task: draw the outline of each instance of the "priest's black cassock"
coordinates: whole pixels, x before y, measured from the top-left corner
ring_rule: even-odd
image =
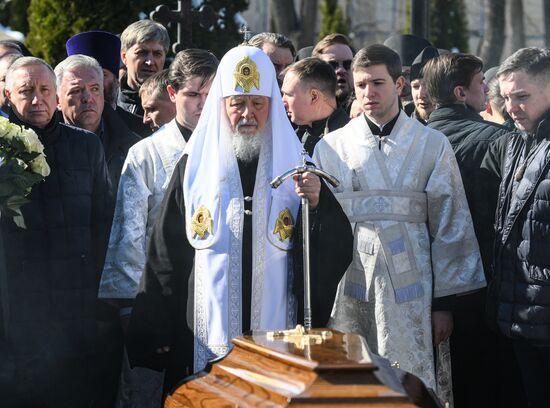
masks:
[[[145,271],[142,278],[140,290],[136,298],[129,327],[127,344],[130,361],[133,366],[143,366],[159,370],[166,369],[164,391],[169,391],[177,382],[193,372],[194,340],[193,330],[194,284],[193,266],[195,249],[189,244],[186,234],[183,182],[187,158],[186,154],[178,163],[166,192],[159,217],[152,233]],[[322,184],[318,208],[310,214],[310,253],[313,327],[325,327],[328,321],[339,282],[352,259],[353,239],[350,224],[339,204],[325,184]],[[243,230],[242,255],[242,331],[250,330],[252,268],[252,217],[245,214]],[[301,212],[294,229],[293,262],[293,290],[298,302],[298,322],[303,321],[303,288]],[[255,183],[257,162],[245,163],[238,161],[243,197],[252,197]],[[170,346],[170,352],[160,354],[155,351],[164,346]],[[252,201],[245,201],[245,210],[252,210]]]

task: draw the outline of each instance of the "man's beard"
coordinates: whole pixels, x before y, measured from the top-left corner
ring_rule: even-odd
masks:
[[[237,159],[243,162],[248,163],[256,160],[259,156],[263,139],[263,131],[257,131],[252,134],[247,134],[241,133],[239,129],[241,125],[257,123],[253,120],[248,122],[246,119],[241,119],[238,124],[236,129],[233,134],[232,141],[233,148]]]
[[[345,89],[337,88],[335,93],[338,106],[342,106],[347,102],[350,95],[350,91],[349,88]]]

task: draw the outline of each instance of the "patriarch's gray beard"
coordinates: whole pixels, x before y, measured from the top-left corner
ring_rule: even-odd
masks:
[[[235,154],[238,160],[248,163],[253,161],[259,157],[260,152],[263,139],[263,132],[261,131],[251,134],[244,134],[240,132],[239,125],[246,123],[246,120],[241,120],[233,134],[232,143]]]

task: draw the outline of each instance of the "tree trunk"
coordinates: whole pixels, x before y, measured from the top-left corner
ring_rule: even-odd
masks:
[[[525,48],[525,37],[524,16],[523,1],[521,0],[509,0],[508,5],[508,12],[510,17],[511,31],[511,51],[512,53],[516,51],[521,48]]]
[[[430,37],[430,0],[411,0],[411,34],[424,38],[429,39]]]
[[[315,45],[316,41],[315,34],[315,29],[317,17],[318,4],[318,0],[302,0],[301,5],[300,15],[300,19],[301,33],[298,39],[296,46],[297,50],[304,47],[309,46]]]
[[[485,67],[490,67],[498,65],[502,54],[505,22],[504,0],[485,0],[485,4],[486,26],[482,41],[480,43],[477,53],[484,62]]]
[[[550,45],[550,0],[543,0],[544,23],[545,31],[545,45],[548,46]]]
[[[272,21],[274,26],[272,31],[288,36],[295,42],[295,38],[298,30],[299,30],[298,18],[296,14],[293,0],[271,0],[270,6]]]

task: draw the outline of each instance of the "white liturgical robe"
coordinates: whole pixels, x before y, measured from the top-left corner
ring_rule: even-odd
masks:
[[[174,118],[151,136],[139,142],[130,148],[122,171],[118,190],[116,205],[105,263],[99,290],[99,298],[133,299],[136,295],[145,264],[149,238],[160,209],[160,205],[176,164],[180,158],[186,145],[185,140]]]
[[[442,359],[439,355],[434,364],[432,340],[431,317],[432,299],[475,290],[486,286],[480,255],[460,174],[452,148],[444,135],[409,118],[401,111],[390,135],[382,137],[373,135],[363,115],[350,121],[348,125],[324,137],[315,148],[314,160],[319,167],[338,178],[342,184],[333,191],[350,221],[354,232],[354,258],[340,285],[333,313],[332,325],[336,328],[364,335],[372,351],[399,364],[400,368],[416,375],[429,387],[435,390],[444,401],[453,398],[440,388],[450,388],[450,376],[442,375],[446,368],[436,366]]]

